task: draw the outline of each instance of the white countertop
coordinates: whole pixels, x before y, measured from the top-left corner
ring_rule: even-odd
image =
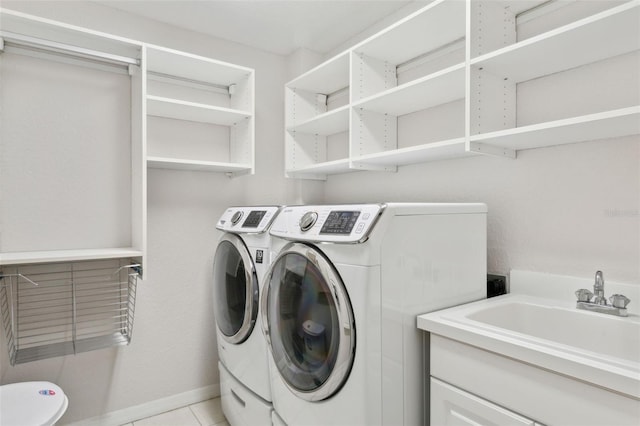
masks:
[[[575,300],[560,300],[517,294],[510,294],[418,316],[417,323],[419,329],[464,343],[558,373],[640,399],[640,317],[634,313],[625,318],[579,310],[575,306]]]

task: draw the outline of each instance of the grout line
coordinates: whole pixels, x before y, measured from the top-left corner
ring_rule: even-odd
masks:
[[[207,426],[203,424],[199,419],[195,413],[192,408],[193,405],[196,405],[194,404],[192,404],[187,407],[191,413],[192,415],[196,420],[199,425],[200,423],[200,426]]]

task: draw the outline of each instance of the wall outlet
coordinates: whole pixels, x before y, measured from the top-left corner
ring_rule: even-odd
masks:
[[[489,298],[505,294],[507,293],[507,276],[503,275],[487,274],[487,298]]]

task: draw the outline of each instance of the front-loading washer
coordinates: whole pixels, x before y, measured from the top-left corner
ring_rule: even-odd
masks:
[[[422,425],[428,419],[423,389],[425,345],[416,324],[416,315],[486,297],[486,206],[481,204],[389,203],[315,206],[285,206],[271,226],[272,244],[278,252],[265,277],[261,305],[263,330],[269,346],[274,412],[273,418],[287,425]]]
[[[213,268],[213,293],[219,361],[222,409],[229,422],[234,426],[264,424],[271,424],[272,400],[266,342],[262,332],[259,300],[263,277],[271,259],[269,228],[279,211],[280,206],[229,207],[216,224],[217,229],[224,231],[216,249]]]

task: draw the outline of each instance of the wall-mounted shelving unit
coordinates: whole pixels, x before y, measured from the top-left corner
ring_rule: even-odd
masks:
[[[349,130],[349,54],[343,54],[335,57],[292,81],[285,86],[285,102],[287,106],[285,117],[285,136],[286,174],[292,177],[315,178],[323,176],[328,173],[337,173],[349,171],[349,163],[346,152],[346,138],[340,136]],[[338,154],[332,154],[331,145],[342,145],[342,149],[338,149]]]
[[[147,119],[148,167],[173,169],[223,172],[231,175],[254,174],[254,71],[251,69],[157,46],[145,45],[147,82],[146,113],[152,120]],[[200,131],[190,132],[201,137],[178,140],[167,138],[167,127],[182,126],[174,133],[198,127]]]
[[[0,312],[12,365],[51,357],[128,344],[132,334],[137,278],[142,276],[146,259],[146,170],[143,96],[145,88],[143,43],[0,8],[0,107],[2,111],[0,133]]]
[[[629,81],[638,90],[617,94],[617,100],[606,102],[592,101],[593,107],[576,116],[550,113],[540,120],[521,107],[533,103],[542,112],[554,103],[553,83],[547,84],[548,100],[529,100],[526,88],[540,80],[551,79],[625,56],[628,63],[637,63],[640,55],[640,4],[638,0],[596,5],[578,2],[564,4],[542,1],[437,0],[286,84],[285,88],[286,118],[286,176],[299,178],[326,179],[327,175],[359,170],[397,171],[397,166],[482,154],[515,158],[517,150],[640,134],[640,105],[638,81]],[[520,19],[545,19],[554,16],[540,33],[519,35]],[[328,101],[336,92],[349,90],[349,99],[332,109]],[[595,84],[608,88],[605,77],[593,70],[585,85]],[[340,156],[331,155],[332,138],[349,148],[336,151]],[[588,107],[579,106],[565,111],[581,111]]]
[[[130,343],[132,329],[136,282],[145,269],[147,167],[220,172],[235,175],[254,173],[254,70],[247,68],[0,8],[0,86],[2,115],[0,157],[0,306],[12,364]],[[185,140],[185,127],[193,128]],[[50,305],[47,300],[53,294],[57,297]]]
[[[640,2],[630,1],[518,42],[514,36],[515,27],[507,27],[508,34],[501,34],[505,29],[478,24],[476,30],[485,33],[498,31],[495,37],[512,40],[510,44],[470,59],[471,86],[471,105],[485,105],[474,110],[479,114],[471,114],[470,150],[475,150],[477,146],[490,146],[513,151],[631,135],[640,133],[639,97],[625,97],[625,103],[601,110],[596,102],[588,114],[574,116],[559,116],[537,123],[520,124],[516,112],[516,102],[527,102],[525,96],[518,93],[518,85],[556,74],[575,72],[579,68],[629,54],[637,55],[640,48]],[[595,75],[589,82],[594,88],[608,86],[608,76]],[[511,104],[508,116],[505,120],[504,98]],[[494,97],[502,102],[489,102],[490,93],[483,86],[489,87]],[[583,99],[577,99],[573,109],[578,111]],[[550,94],[548,104],[543,104],[540,108],[549,107],[553,100]],[[636,79],[636,94],[640,90]]]
[[[0,69],[3,87],[2,107],[3,113],[0,176],[0,266],[61,263],[110,259],[121,259],[141,265],[144,271],[146,246],[146,167],[219,172],[231,175],[254,174],[254,70],[224,62],[0,8]],[[31,96],[29,105],[22,102],[26,93]],[[186,129],[191,129],[189,140],[184,138]]]
[[[142,44],[135,41],[0,8],[0,36],[1,40],[0,69],[2,76],[2,134],[0,174],[0,224],[0,266],[123,258],[143,265],[146,241],[146,203],[144,143],[141,103],[144,77],[141,72]],[[103,111],[115,110],[113,121],[104,120]],[[29,104],[22,102],[25,96],[29,96]]]

